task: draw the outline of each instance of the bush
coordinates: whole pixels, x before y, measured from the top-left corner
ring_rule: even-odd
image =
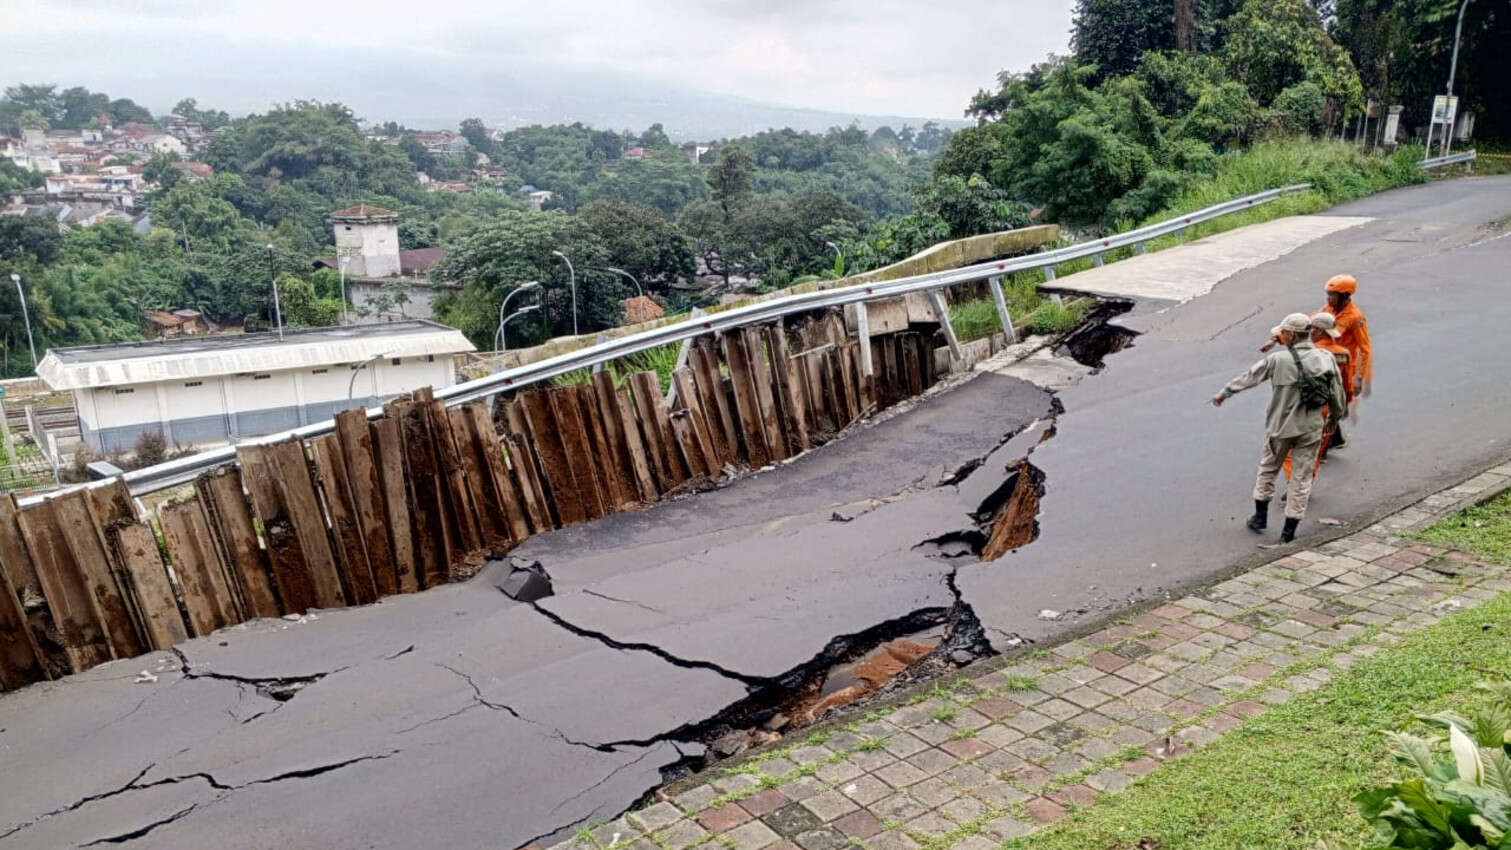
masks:
[[[133,447],[133,466],[138,468],[162,463],[167,457],[167,446],[165,437],[161,431],[145,431],[138,436]]]
[[[1511,709],[1511,683],[1480,684],[1480,688],[1492,693],[1492,704],[1468,717],[1449,711],[1417,716],[1417,720],[1445,731],[1426,738],[1403,732],[1387,732],[1392,742],[1392,754],[1407,776],[1396,783],[1362,792],[1354,798],[1359,811],[1375,828],[1370,848],[1423,848],[1427,850],[1462,848],[1499,848],[1511,846]]]
[[[1075,302],[1057,303],[1052,300],[1046,300],[1035,309],[1031,317],[1033,334],[1050,334],[1069,330],[1079,325],[1084,317],[1086,308],[1085,302]]]

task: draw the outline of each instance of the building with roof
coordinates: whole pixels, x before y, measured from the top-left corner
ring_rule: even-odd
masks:
[[[396,313],[399,317],[429,319],[435,316],[430,301],[436,292],[453,287],[432,282],[426,277],[430,267],[445,257],[445,249],[437,246],[401,251],[397,227],[398,213],[381,207],[361,204],[330,213],[338,255],[316,259],[313,266],[341,270],[344,262],[346,288],[352,305],[374,315],[373,320],[392,320]]]
[[[264,435],[320,421],[343,409],[374,406],[393,396],[427,386],[439,389],[454,384],[453,355],[476,350],[460,331],[429,321],[410,321],[288,331],[232,335],[194,335],[147,341],[50,349],[38,365],[37,374],[51,390],[73,392],[83,442],[98,452],[129,451],[143,433],[160,432],[170,446],[202,446]]]

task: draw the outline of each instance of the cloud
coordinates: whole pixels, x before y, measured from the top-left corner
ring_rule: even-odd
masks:
[[[897,0],[647,0],[556,0],[550,3],[503,0],[415,3],[411,0],[226,0],[213,4],[177,0],[6,0],[0,21],[9,42],[23,45],[6,64],[15,79],[49,78],[72,84],[67,70],[88,67],[90,77],[176,81],[180,90],[195,89],[207,70],[197,66],[196,41],[220,41],[232,45],[216,64],[234,67],[271,43],[286,55],[342,47],[370,53],[371,68],[355,69],[357,78],[382,73],[382,55],[392,52],[428,56],[430,62],[539,78],[556,73],[606,73],[651,83],[710,91],[792,106],[872,113],[958,116],[974,90],[990,84],[1000,69],[1023,69],[1049,52],[1066,49],[1071,0],[957,0],[927,4]],[[75,47],[62,56],[49,56],[24,45],[62,39]],[[269,91],[269,101],[301,96],[299,91]]]

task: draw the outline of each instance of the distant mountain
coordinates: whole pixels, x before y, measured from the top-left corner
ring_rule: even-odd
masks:
[[[130,39],[90,49],[103,52],[84,63],[77,60],[75,43],[44,37],[8,47],[8,83],[53,81],[61,86],[84,85],[117,97],[129,97],[159,112],[167,112],[181,97],[196,97],[201,107],[223,109],[235,115],[264,110],[276,103],[304,98],[345,103],[367,122],[394,121],[419,129],[454,128],[465,117],[479,117],[486,123],[507,128],[527,125],[579,122],[601,128],[641,130],[659,121],[674,140],[705,140],[749,134],[772,127],[816,131],[857,122],[864,128],[920,126],[929,119],[954,128],[967,124],[958,119],[876,115],[788,107],[686,87],[676,87],[615,74],[508,67],[507,57],[494,66],[417,51],[332,47],[312,52],[284,45],[210,36],[166,45]],[[170,52],[183,73],[167,75],[137,69],[162,66],[162,53]]]

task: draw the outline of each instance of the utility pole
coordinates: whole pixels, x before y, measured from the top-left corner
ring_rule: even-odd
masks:
[[[1447,83],[1446,93],[1452,103],[1457,62],[1464,16],[1470,0],[1463,0],[1458,13],[1455,34],[1454,45],[1451,58],[1450,71]],[[1443,154],[1446,155],[1450,152],[1454,126],[1457,121],[1457,110],[1455,110],[1454,119],[1446,127],[1443,145]],[[1428,153],[1430,157],[1430,146]]]
[[[16,287],[23,315],[23,322],[26,328],[34,374],[37,366],[37,359],[32,331],[29,319],[29,314],[25,297],[21,282],[21,277],[19,273],[12,273],[11,278]]]
[[[271,285],[273,293],[275,310],[275,320],[280,343],[284,339],[281,315],[281,308],[276,278],[274,262],[274,247],[271,243],[266,246]]]

